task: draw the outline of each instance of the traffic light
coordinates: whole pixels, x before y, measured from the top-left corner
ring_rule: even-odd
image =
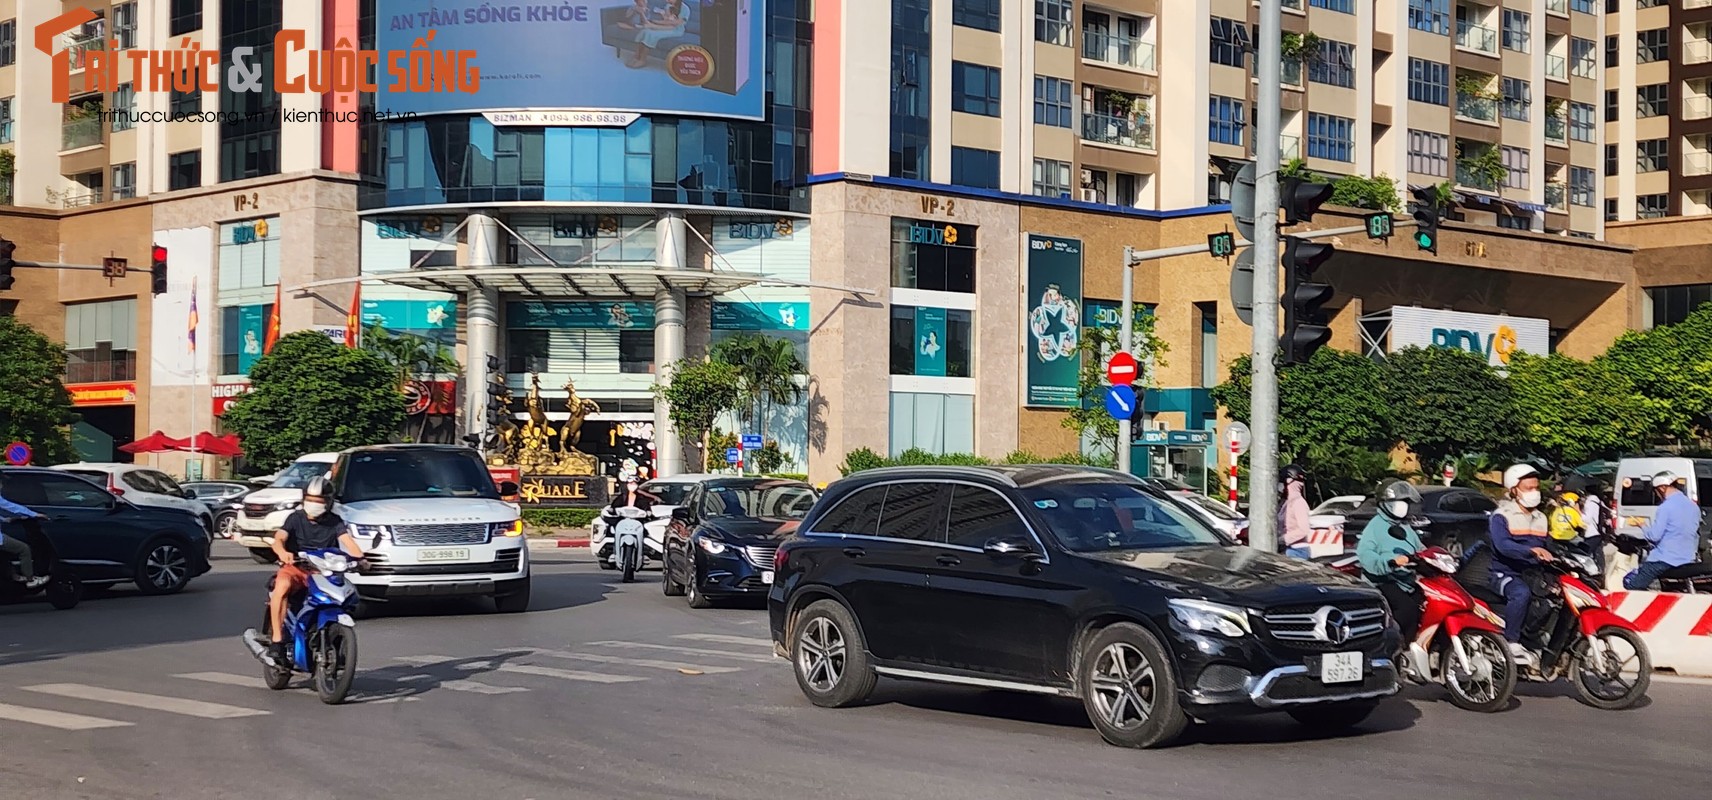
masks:
[[[1415,239],[1419,250],[1429,251],[1436,256],[1438,252],[1439,224],[1445,210],[1442,206],[1438,186],[1429,186],[1412,190],[1414,210],[1413,215],[1416,224]]]
[[[0,236],[0,291],[10,290],[16,281],[12,273],[16,264],[13,256],[16,248],[15,243]]]
[[[1285,212],[1284,225],[1293,225],[1311,220],[1320,207],[1330,199],[1335,189],[1328,183],[1317,183],[1301,178],[1294,177],[1285,179],[1280,188],[1280,199]]]
[[[150,269],[152,294],[156,296],[167,293],[168,279],[167,273],[168,265],[168,253],[167,248],[155,244],[152,248]]]
[[[1316,270],[1335,253],[1333,246],[1295,237],[1284,237],[1283,265],[1285,273],[1285,288],[1283,296],[1284,334],[1280,346],[1284,365],[1306,363],[1317,350],[1329,341],[1331,332],[1322,308],[1333,296],[1333,286],[1310,281]]]

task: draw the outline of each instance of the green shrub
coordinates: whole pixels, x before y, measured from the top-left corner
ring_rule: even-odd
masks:
[[[521,518],[528,526],[536,528],[580,528],[589,526],[598,515],[600,509],[588,508],[551,508],[547,509],[523,509]]]
[[[866,470],[887,466],[888,459],[869,448],[864,447],[847,453],[844,463],[838,467],[842,475],[847,475]]]
[[[770,472],[764,473],[764,477],[787,480],[793,480],[807,482],[809,476],[804,473],[791,473]]]

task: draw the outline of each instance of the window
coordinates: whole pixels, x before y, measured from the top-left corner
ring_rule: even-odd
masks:
[[[992,490],[956,483],[952,488],[947,536],[947,544],[978,549],[995,539],[1027,539],[1030,535],[1026,526],[1008,500]]]
[[[1645,219],[1663,217],[1667,215],[1667,194],[1652,194],[1636,196],[1636,211],[1637,219]]]
[[[1614,222],[1619,221],[1619,210],[1618,201],[1614,198],[1607,198],[1605,201],[1605,212],[1604,217],[1606,222]]]
[[[176,36],[198,30],[202,27],[202,12],[203,0],[170,0],[169,35]]]
[[[0,144],[13,142],[15,136],[14,103],[15,98],[11,97],[0,98]]]
[[[1209,126],[1209,141],[1216,143],[1241,146],[1245,144],[1244,130],[1245,126],[1244,101],[1215,95],[1210,97]]]
[[[1612,177],[1618,174],[1618,149],[1616,145],[1612,144],[1606,144],[1604,151],[1604,175],[1607,177]]]
[[[1001,91],[1000,72],[998,68],[958,61],[952,63],[952,89],[951,106],[954,111],[993,117],[999,116]]]
[[[199,187],[201,183],[201,150],[193,150],[179,153],[170,154],[168,158],[168,190],[176,190]]]
[[[229,117],[219,125],[218,180],[227,181],[279,174],[279,145],[283,121],[278,112],[283,108],[283,101],[270,82],[265,82],[260,92],[237,92],[223,80],[216,101],[217,109]],[[258,61],[266,63],[274,58],[273,44],[283,22],[283,3],[258,3],[253,0],[221,0],[219,7],[219,30],[221,51],[227,52],[236,47],[253,47]]]
[[[1529,120],[1529,109],[1531,105],[1531,85],[1526,79],[1505,77],[1501,81],[1501,113],[1505,118],[1523,121]]]
[[[1071,26],[1073,18],[1072,0],[1035,0],[1035,14],[1036,18],[1035,35],[1037,41],[1066,46],[1071,45]]]
[[[893,217],[892,222],[892,287],[966,293],[973,293],[975,289],[977,242],[978,227],[971,225],[949,225],[941,221],[921,221]]]
[[[111,496],[103,489],[87,480],[67,475],[57,475],[39,472],[14,472],[7,475],[4,485],[4,497],[12,502],[30,507],[88,508],[93,509],[106,508],[111,501]]]
[[[1531,33],[1531,17],[1527,12],[1506,8],[1502,12],[1502,27],[1501,38],[1502,48],[1524,53],[1529,52]]]
[[[1498,227],[1502,228],[1525,231],[1530,231],[1532,227],[1532,216],[1524,214],[1518,215],[1500,211],[1496,214]]]
[[[1414,130],[1409,130],[1408,172],[1444,178],[1449,176],[1448,135]]]
[[[1447,64],[1420,59],[1409,58],[1408,96],[1410,100],[1442,106],[1449,106],[1450,69]]]
[[[13,65],[16,61],[16,19],[0,22],[0,67]]]
[[[1310,0],[1310,6],[1318,8],[1322,8],[1346,14],[1354,14],[1354,0]]]
[[[1651,139],[1637,141],[1637,171],[1642,173],[1662,171],[1668,169],[1668,139]]]
[[[1593,56],[1595,44],[1592,40],[1571,37],[1570,57],[1572,74],[1577,77],[1591,78],[1595,76],[1596,64]]]
[[[820,519],[813,529],[816,533],[835,533],[872,536],[877,533],[880,516],[888,486],[880,485],[862,489],[846,497]]]
[[[1503,184],[1505,188],[1524,190],[1529,189],[1531,154],[1529,150],[1522,148],[1503,146],[1501,150],[1501,160],[1507,171]]]
[[[176,117],[186,117],[197,114],[201,111],[202,95],[198,89],[188,92],[182,92],[175,89],[171,92],[169,109],[170,113]]]
[[[1679,323],[1685,320],[1691,313],[1707,303],[1712,303],[1712,285],[1705,284],[1646,288],[1646,293],[1651,301],[1652,313],[1647,328]],[[1646,505],[1651,503],[1645,500],[1639,504]]]
[[[1347,118],[1325,114],[1309,113],[1307,119],[1307,153],[1309,157],[1342,162],[1353,162],[1354,141],[1353,136],[1354,120]]]
[[[956,185],[995,190],[999,189],[999,152],[981,149],[952,146],[951,151],[951,182]]]
[[[1669,96],[1668,84],[1652,84],[1643,86],[1637,87],[1637,116],[1643,118],[1661,116],[1667,113],[1667,108]]]
[[[1223,379],[1219,368],[1218,345],[1217,302],[1194,303],[1199,320],[1200,334],[1198,344],[1200,360],[1200,387],[1212,387],[1218,385]]]
[[[1669,28],[1660,28],[1650,30],[1640,31],[1637,35],[1637,63],[1647,63],[1666,60],[1669,56]]]
[[[1605,37],[1604,58],[1604,66],[1607,68],[1613,68],[1618,66],[1618,49],[1619,37],[1616,35],[1609,35]]]
[[[1035,123],[1057,127],[1070,128],[1073,124],[1072,101],[1072,83],[1058,78],[1036,76],[1034,80],[1035,112]]]
[[[953,24],[983,30],[997,32],[1001,30],[1001,0],[953,0],[952,10],[953,16]]]
[[[1115,173],[1115,188],[1113,194],[1107,201],[1115,205],[1128,206],[1137,205],[1139,198],[1138,186],[1139,182],[1137,176],[1129,173]]]
[[[136,299],[65,305],[66,323],[65,335],[67,354],[66,383],[79,383],[136,380]]]
[[[135,122],[134,118],[136,98],[132,83],[123,83],[118,86],[111,99],[111,109],[113,113],[111,125],[111,131],[116,132],[133,129]]]
[[[889,398],[890,453],[895,456],[911,449],[919,449],[936,454],[974,452],[974,395],[892,392]],[[892,508],[888,500],[887,511]]]
[[[135,162],[112,165],[112,200],[120,200],[131,199],[135,197]]]
[[[1210,62],[1244,69],[1246,65],[1246,56],[1250,41],[1246,24],[1243,22],[1214,16],[1210,21]]]
[[[137,24],[137,3],[133,1],[112,6],[113,33],[117,41],[117,49],[121,50],[134,48],[136,44]]]
[[[1594,170],[1588,168],[1571,166],[1569,172],[1569,200],[1571,204],[1586,207],[1592,207],[1594,195]]]
[[[1595,111],[1594,106],[1590,104],[1571,102],[1569,106],[1569,129],[1570,137],[1576,141],[1589,142],[1595,141]]]
[[[619,330],[619,372],[625,374],[651,374],[654,370],[654,336],[652,331]]]
[[[1070,187],[1070,162],[1036,158],[1033,163],[1033,179],[1032,190],[1034,195],[1043,197],[1060,198],[1068,195]]]
[[[896,305],[892,309],[890,340],[890,374],[914,376],[971,378],[971,312],[967,310]]]
[[[878,535],[887,538],[939,542],[945,540],[951,485],[938,483],[898,483],[888,487],[878,526]]]
[[[1570,0],[1571,10],[1582,13],[1591,14],[1595,14],[1595,0]]]
[[[1310,60],[1308,66],[1308,81],[1347,88],[1354,88],[1354,72],[1353,68],[1354,54],[1352,45],[1328,39],[1321,39],[1317,56]]]
[[[1409,0],[1408,18],[1410,28],[1443,35],[1449,35],[1449,0]]]

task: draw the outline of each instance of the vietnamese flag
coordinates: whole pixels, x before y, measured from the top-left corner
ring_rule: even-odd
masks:
[[[359,342],[361,319],[361,284],[357,283],[355,287],[350,307],[348,311],[345,329],[345,347],[356,348]]]
[[[265,331],[263,350],[264,355],[270,353],[280,335],[281,319],[282,285],[276,285],[276,296],[275,301],[270,310]]]

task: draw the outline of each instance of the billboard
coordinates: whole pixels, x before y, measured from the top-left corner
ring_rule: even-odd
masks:
[[[1030,234],[1027,238],[1027,289],[1025,299],[1025,355],[1027,359],[1025,407],[1081,408],[1079,385],[1081,361],[1080,336],[1082,325],[1082,257],[1080,240]]]
[[[1550,351],[1550,322],[1544,319],[1398,306],[1391,309],[1391,329],[1387,350],[1393,352],[1412,346],[1425,347],[1445,347],[1466,350],[1482,357],[1493,367],[1505,368],[1516,351],[1546,356]]]
[[[382,52],[418,50],[471,53],[480,74],[475,92],[377,92],[377,111],[422,114],[523,110],[640,112],[761,119],[764,115],[765,0],[603,0],[585,5],[510,4],[491,0],[380,0],[376,18],[377,50]]]

